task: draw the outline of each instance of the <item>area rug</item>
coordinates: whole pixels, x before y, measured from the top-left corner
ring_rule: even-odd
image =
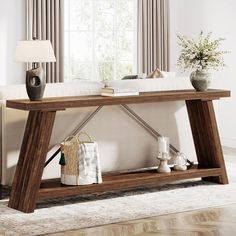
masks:
[[[151,188],[141,188],[134,191],[123,191],[97,195],[86,195],[75,198],[69,198],[61,200],[53,200],[38,204],[37,208],[34,213],[29,214],[25,214],[7,207],[7,199],[0,201],[0,235],[43,235],[43,234],[76,229],[113,223],[161,215],[186,211],[229,204],[236,203],[236,162],[231,161],[232,157],[227,158],[227,168],[230,184],[224,185],[215,184],[198,180],[195,180]]]

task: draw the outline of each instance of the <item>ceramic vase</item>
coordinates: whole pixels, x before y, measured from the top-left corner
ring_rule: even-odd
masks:
[[[211,75],[208,71],[203,69],[204,70],[199,70],[193,71],[190,75],[190,80],[192,85],[196,90],[197,91],[206,91],[209,87],[211,79]]]
[[[26,88],[28,96],[29,97],[31,101],[37,101],[42,100],[46,84],[44,77],[45,77],[43,69],[40,67],[38,68],[36,68],[26,71]]]

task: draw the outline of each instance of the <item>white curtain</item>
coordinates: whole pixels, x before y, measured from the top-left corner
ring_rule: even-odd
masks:
[[[162,70],[169,71],[169,0],[138,0],[138,63],[138,73],[149,73],[158,68]]]
[[[56,63],[43,63],[43,67],[45,71],[46,75],[46,82],[49,83],[63,82],[63,67],[64,69],[63,60],[63,44],[64,46],[63,37],[63,23],[64,19],[63,14],[64,0],[26,0],[26,20],[27,25],[26,29],[27,39],[31,40],[35,37],[40,40],[50,40],[54,49],[55,54],[56,58]]]

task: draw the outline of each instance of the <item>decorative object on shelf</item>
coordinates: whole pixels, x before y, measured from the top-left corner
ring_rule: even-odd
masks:
[[[110,87],[108,86],[101,89],[101,96],[109,96],[113,97],[120,96],[134,96],[139,95],[139,92],[137,88],[133,87]]]
[[[43,70],[39,65],[39,63],[46,62],[55,62],[56,60],[51,43],[49,40],[36,40],[34,37],[34,40],[22,41],[18,41],[15,53],[15,61],[22,62],[32,62],[33,66],[33,68],[27,71],[26,72],[26,88],[28,96],[31,101],[35,101],[42,100],[46,84],[45,78],[45,74]]]
[[[157,172],[162,173],[168,173],[172,171],[168,165],[167,161],[171,159],[170,155],[169,154],[169,139],[168,137],[160,136],[162,137],[158,137],[158,154],[157,158],[160,162],[158,167]]]
[[[59,162],[59,163],[61,166],[65,166],[66,163],[65,162],[64,146],[64,145],[61,144],[60,147],[61,152],[61,156]]]
[[[199,70],[193,71],[190,75],[190,80],[193,87],[198,91],[205,91],[209,88],[211,80],[211,74],[208,70],[202,69],[203,70]]]
[[[148,74],[147,78],[163,78],[164,77],[160,69],[158,68],[157,67],[154,71],[149,74]]]
[[[102,183],[102,179],[100,165],[98,148],[98,144],[92,141],[90,136],[86,132],[81,132],[76,136],[68,136],[61,145],[61,157],[59,163],[61,166],[61,183],[67,185],[85,185],[97,183]],[[88,141],[81,141],[80,138],[83,135],[88,138]]]
[[[187,170],[187,161],[183,153],[179,152],[177,152],[174,160],[174,170],[183,171]]]
[[[179,41],[179,45],[181,49],[180,55],[177,61],[177,65],[183,68],[183,70],[189,70],[192,72],[190,76],[190,80],[194,88],[198,91],[205,91],[209,88],[210,82],[210,74],[209,70],[218,70],[225,66],[223,56],[225,54],[229,52],[220,50],[221,42],[225,39],[221,38],[211,40],[212,31],[205,36],[204,35],[202,30],[199,35],[198,40],[192,39],[188,39],[186,36],[178,34],[177,37]]]
[[[127,75],[123,77],[122,80],[127,80],[134,79],[138,79],[138,75]]]

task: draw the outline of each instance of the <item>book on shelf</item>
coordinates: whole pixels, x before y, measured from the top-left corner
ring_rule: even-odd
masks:
[[[139,95],[139,93],[137,89],[135,88],[118,88],[110,87],[106,87],[101,89],[101,95],[104,96],[130,96]]]
[[[107,93],[103,92],[102,91],[101,96],[109,96],[113,97],[124,96],[134,96],[139,95],[139,92],[130,92],[116,93]]]
[[[105,87],[100,90],[103,92],[113,93],[117,93],[132,92],[137,92],[137,89],[133,87]]]

